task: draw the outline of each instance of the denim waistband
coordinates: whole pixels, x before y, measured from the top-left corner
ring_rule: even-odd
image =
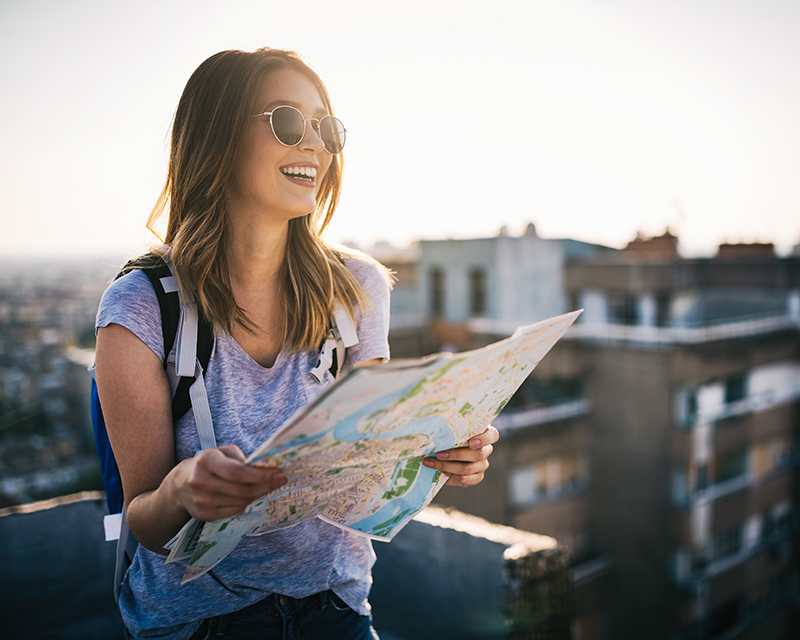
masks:
[[[339,611],[349,608],[333,591],[329,590],[300,598],[296,598],[276,593],[270,594],[267,598],[236,612],[208,618],[192,639],[206,637],[206,630],[211,630],[211,637],[224,637],[227,625],[232,620],[249,620],[276,616],[280,618],[289,618],[302,611],[311,607],[316,607],[323,609],[329,606]]]

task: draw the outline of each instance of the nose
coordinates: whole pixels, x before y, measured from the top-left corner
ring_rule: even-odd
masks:
[[[324,143],[321,138],[319,132],[319,120],[315,118],[310,118],[305,120],[304,134],[300,144],[301,148],[312,152],[316,154],[322,152],[325,147]]]

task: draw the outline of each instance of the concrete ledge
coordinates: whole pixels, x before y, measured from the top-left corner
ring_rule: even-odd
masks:
[[[389,543],[374,543],[377,556],[371,599],[376,629],[383,640],[483,640],[527,638],[569,639],[572,604],[568,554],[551,538],[498,525],[455,511],[433,506],[425,510]],[[3,636],[23,640],[118,640],[125,636],[112,593],[115,545],[104,541],[102,519],[107,512],[104,493],[90,492],[41,502],[0,509],[0,547],[4,550],[0,567],[0,596],[6,616]]]
[[[491,640],[509,638],[570,638],[572,603],[572,588],[569,578],[569,555],[554,539],[496,524],[453,510],[430,505],[389,544],[376,542],[374,546],[378,559],[373,573],[374,583],[371,598],[375,627],[383,640]]]
[[[3,550],[3,560],[0,564],[0,600],[6,613],[2,636],[22,640],[115,640],[124,638],[124,630],[112,593],[115,545],[105,542],[102,521],[107,509],[103,493],[89,492],[0,510],[0,546]]]

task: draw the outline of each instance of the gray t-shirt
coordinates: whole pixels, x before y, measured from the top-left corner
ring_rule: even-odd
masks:
[[[240,610],[275,592],[297,598],[330,589],[362,616],[370,613],[367,598],[371,584],[371,568],[375,559],[370,540],[314,518],[287,529],[256,537],[247,537],[215,569],[185,585],[180,585],[186,562],[165,564],[165,557],[140,546],[125,577],[119,603],[124,623],[135,638],[168,638],[172,640],[189,639],[204,618]],[[327,371],[321,384],[309,371],[317,364],[318,352],[293,352],[283,349],[271,369],[258,365],[227,332],[217,331],[210,361],[204,376],[218,445],[237,444],[246,456],[334,379]],[[128,328],[163,360],[164,352],[159,309],[155,293],[145,274],[137,270],[113,282],[104,293],[98,312],[97,328],[116,323]],[[373,307],[355,312],[358,344],[347,349],[345,368],[372,358],[388,358],[389,283],[379,265],[367,257],[345,258],[345,264],[363,287]],[[175,446],[178,461],[194,456],[200,447],[193,412],[189,411],[175,426]]]

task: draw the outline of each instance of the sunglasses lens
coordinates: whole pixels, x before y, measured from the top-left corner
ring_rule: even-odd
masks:
[[[282,106],[274,109],[271,116],[271,125],[276,138],[283,144],[289,146],[293,146],[299,143],[303,137],[304,129],[304,120],[302,114],[294,108],[286,106]]]
[[[324,143],[326,150],[331,154],[337,154],[341,152],[345,144],[346,132],[342,122],[333,116],[326,116],[321,119],[319,126],[319,130],[320,136]]]

